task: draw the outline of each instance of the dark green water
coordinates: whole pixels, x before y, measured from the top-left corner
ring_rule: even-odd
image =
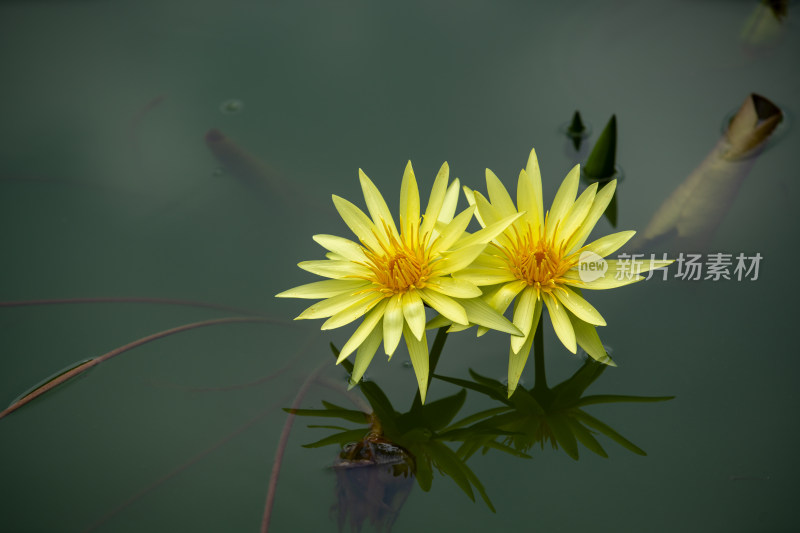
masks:
[[[451,479],[437,475],[428,494],[414,487],[392,531],[791,531],[796,527],[798,362],[794,337],[798,312],[793,265],[797,263],[798,130],[790,124],[800,104],[796,2],[773,32],[745,39],[741,34],[759,2],[695,2],[529,3],[433,2],[378,3],[0,1],[0,301],[95,297],[143,297],[193,300],[256,310],[276,319],[272,325],[223,325],[159,340],[113,359],[0,421],[0,531],[83,531],[103,520],[97,531],[258,531],[286,408],[313,369],[328,363],[324,376],[343,383],[326,344],[343,344],[353,327],[319,333],[319,323],[289,323],[308,302],[273,299],[275,293],[315,279],[295,263],[324,256],[310,236],[319,232],[350,236],[329,202],[334,193],[363,206],[356,170],[362,167],[395,207],[405,161],[411,159],[425,197],[443,160],[465,184],[483,190],[483,168],[490,167],[511,189],[531,147],[539,153],[546,206],[569,168],[585,159],[558,130],[578,108],[593,128],[592,144],[612,112],[619,122],[618,161],[626,176],[618,191],[619,229],[643,229],[658,206],[715,146],[725,118],[753,91],[781,105],[790,123],[753,165],[708,251],[763,256],[757,281],[653,281],[588,296],[609,323],[599,333],[618,364],[592,385],[591,393],[677,396],[666,403],[595,406],[586,409],[648,452],[643,458],[598,435],[610,458],[601,458],[582,448],[578,462],[559,450],[533,448],[529,461],[494,452],[469,459],[498,511],[470,501]],[[0,308],[0,406],[4,407],[33,385],[66,367],[160,330],[235,313],[156,304],[76,304]],[[300,448],[326,434],[300,419],[290,435],[273,512],[271,531],[334,531],[334,448]],[[465,378],[469,367],[500,380],[506,376],[506,336],[460,334],[448,340],[439,371]],[[272,193],[250,188],[215,158],[203,139],[215,127],[271,168]],[[378,356],[368,372],[400,408],[410,405],[416,383],[402,348],[388,365]],[[578,370],[582,360],[565,352],[548,323],[544,332],[548,377],[554,384]],[[303,407],[348,400],[317,382],[304,398]],[[485,399],[470,392],[463,414],[490,407]],[[455,393],[457,387],[434,381],[429,400]],[[275,373],[289,363],[288,372],[255,386],[236,387]],[[145,494],[145,489],[199,456],[203,456]],[[601,220],[597,235],[613,231]],[[533,384],[531,364],[522,379]]]

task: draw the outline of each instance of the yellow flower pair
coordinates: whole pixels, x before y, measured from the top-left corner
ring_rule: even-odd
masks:
[[[606,324],[601,315],[580,295],[580,289],[609,289],[641,280],[639,275],[620,280],[614,279],[615,261],[610,261],[606,274],[586,282],[578,269],[582,254],[590,252],[600,259],[616,251],[635,234],[631,231],[616,233],[583,245],[612,198],[616,184],[612,181],[599,192],[595,183],[576,198],[580,175],[578,165],[566,176],[548,213],[543,210],[541,179],[536,154],[532,150],[526,169],[519,174],[516,207],[499,179],[487,168],[488,200],[478,192],[463,188],[470,206],[456,216],[460,180],[449,183],[449,167],[445,162],[435,180],[425,212],[421,214],[418,186],[409,161],[401,183],[399,228],[376,185],[360,170],[360,180],[369,215],[350,202],[334,195],[335,207],[360,242],[330,235],[316,235],[313,239],[328,251],[325,260],[300,262],[300,268],[330,279],[303,285],[276,295],[280,297],[323,299],[302,312],[296,319],[328,318],[321,329],[333,329],[364,318],[340,352],[339,363],[356,351],[352,380],[360,380],[382,341],[389,358],[404,337],[424,402],[429,374],[425,303],[438,314],[427,327],[451,324],[450,332],[477,325],[479,336],[491,328],[511,335],[508,394],[513,394],[527,359],[543,305],[548,309],[557,336],[573,354],[578,344],[596,360],[613,365],[601,343],[594,327]],[[475,215],[483,229],[471,234],[465,230]],[[503,315],[512,301],[516,301],[512,324]],[[644,261],[641,272],[667,264]]]

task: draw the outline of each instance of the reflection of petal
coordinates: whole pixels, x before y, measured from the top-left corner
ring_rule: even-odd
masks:
[[[410,453],[402,448],[380,439],[368,439],[346,446],[333,466],[337,479],[337,503],[335,507],[340,532],[348,520],[354,531],[359,531],[367,519],[376,530],[390,530],[409,494],[413,486],[414,474],[414,460]]]
[[[725,133],[716,146],[701,164],[672,194],[660,207],[632,247],[639,249],[676,239],[671,248],[692,251],[703,251],[737,196],[740,187],[770,135],[782,119],[782,111],[767,99],[751,93],[731,121]]]

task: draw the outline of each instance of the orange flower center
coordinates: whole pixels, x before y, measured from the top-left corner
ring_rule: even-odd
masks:
[[[378,238],[381,248],[380,250],[364,249],[368,260],[365,265],[372,271],[373,275],[371,281],[381,286],[380,291],[386,293],[401,294],[413,289],[422,289],[431,275],[430,257],[429,248],[420,243],[413,235],[409,238],[403,238],[399,241],[387,231],[389,235],[389,244],[385,243],[382,239]]]
[[[551,292],[564,282],[563,275],[575,265],[575,258],[565,257],[564,243],[558,245],[545,239],[542,228],[538,235],[534,235],[531,226],[527,225],[522,234],[512,225],[513,235],[508,232],[504,235],[508,238],[508,243],[496,247],[502,251],[505,260],[515,277],[536,288],[537,293],[541,298],[541,292]]]

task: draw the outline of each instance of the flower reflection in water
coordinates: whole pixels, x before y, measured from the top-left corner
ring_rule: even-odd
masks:
[[[482,418],[474,427],[483,429],[502,430],[507,435],[500,440],[476,431],[476,436],[463,444],[457,453],[467,459],[478,450],[510,446],[520,452],[527,452],[538,442],[543,449],[546,442],[550,443],[554,450],[560,448],[576,461],[579,457],[578,442],[599,456],[609,457],[595,435],[600,433],[632,452],[641,455],[647,455],[644,451],[605,423],[583,410],[585,406],[614,403],[645,403],[671,400],[674,396],[640,396],[607,394],[585,395],[585,391],[602,375],[607,366],[588,358],[580,368],[566,380],[551,388],[546,384],[542,332],[538,329],[534,340],[536,379],[534,386],[530,389],[520,386],[510,398],[506,398],[506,386],[499,381],[482,376],[471,370],[472,381],[440,376],[435,377],[484,394],[500,402],[504,407],[486,410],[469,418],[470,423]]]
[[[340,531],[348,520],[353,531],[359,531],[368,518],[375,530],[390,530],[410,492],[415,477],[423,491],[431,490],[434,469],[450,478],[474,501],[474,489],[478,492],[491,511],[495,510],[481,482],[466,463],[478,451],[498,450],[523,459],[531,458],[527,452],[538,442],[542,447],[547,442],[578,460],[578,442],[600,456],[609,457],[594,435],[601,433],[634,453],[646,455],[644,451],[609,426],[584,411],[583,407],[595,404],[629,402],[659,402],[673,398],[669,396],[651,397],[603,394],[585,395],[587,388],[599,378],[607,366],[589,359],[568,379],[551,388],[546,385],[541,328],[534,338],[536,381],[530,389],[520,385],[512,397],[508,399],[505,384],[470,371],[471,380],[434,375],[439,379],[461,387],[455,394],[422,405],[418,393],[410,409],[403,413],[396,411],[385,394],[374,381],[362,381],[357,385],[370,405],[360,409],[348,409],[323,400],[322,409],[286,409],[296,415],[339,419],[360,424],[356,429],[334,425],[315,425],[310,427],[333,429],[334,433],[304,447],[310,448],[337,444],[342,447],[333,467],[337,480],[335,512]],[[493,400],[484,410],[465,415],[461,412],[469,389]],[[445,328],[441,328],[431,354],[434,371],[446,337]],[[342,365],[351,373],[353,364],[346,360]]]
[[[367,518],[377,531],[390,530],[409,494],[413,485],[415,466],[415,461],[410,452],[371,431],[363,440],[347,444],[338,456],[333,466],[337,481],[337,500],[333,509],[341,532],[349,516],[351,528],[358,532]]]

